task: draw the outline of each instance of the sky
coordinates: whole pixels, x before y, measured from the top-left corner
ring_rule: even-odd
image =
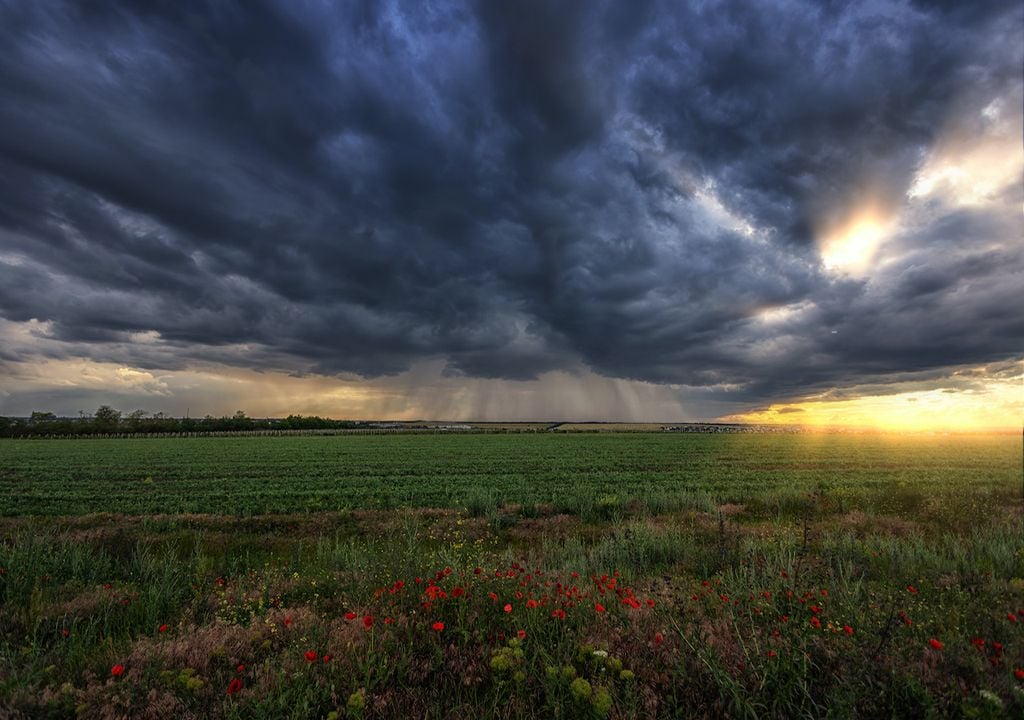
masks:
[[[171,414],[281,416],[296,412],[348,418],[650,421],[725,420],[886,427],[1019,428],[1024,420],[1024,5],[1018,2],[610,2],[276,2],[30,3],[0,0],[0,414],[92,412],[99,404]]]

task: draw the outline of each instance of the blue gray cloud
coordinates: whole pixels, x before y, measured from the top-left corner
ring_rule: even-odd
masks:
[[[815,391],[1021,358],[1024,336],[1019,174],[967,204],[949,184],[915,195],[930,159],[988,138],[1019,144],[1023,16],[1019,3],[798,2],[675,3],[645,2],[235,3],[0,3],[0,316],[13,323],[45,322],[48,342],[0,352],[5,362],[79,355],[144,368],[182,369],[198,362],[303,374],[381,377],[441,358],[450,377],[528,379],[557,370],[725,390],[754,405]],[[890,220],[883,259],[866,274],[836,273],[821,262],[821,235],[865,203]]]

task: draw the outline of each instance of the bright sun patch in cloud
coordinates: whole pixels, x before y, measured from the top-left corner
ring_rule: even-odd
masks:
[[[821,243],[821,251],[822,261],[826,269],[836,272],[845,272],[856,275],[861,275],[869,269],[888,231],[888,223],[875,210],[866,210],[856,215],[848,222],[824,238]]]

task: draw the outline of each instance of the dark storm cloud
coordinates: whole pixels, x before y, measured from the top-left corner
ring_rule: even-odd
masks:
[[[825,387],[1020,356],[1024,326],[1012,303],[1020,296],[1019,188],[982,209],[937,207],[898,240],[907,251],[866,280],[831,275],[822,269],[814,229],[864,200],[895,206],[904,198],[924,157],[966,96],[988,101],[1020,93],[1020,9],[1018,3],[723,3],[355,3],[340,9],[312,3],[111,4],[9,3],[0,8],[0,315],[14,321],[42,320],[70,352],[148,367],[179,367],[198,360],[303,373],[394,374],[425,358],[445,358],[449,374],[520,379],[583,366],[613,377],[731,388],[754,403]],[[803,309],[776,324],[757,321],[757,312],[784,305]],[[132,345],[137,333],[158,333],[158,344]]]

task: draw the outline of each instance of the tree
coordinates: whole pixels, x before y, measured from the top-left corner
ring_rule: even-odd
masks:
[[[30,416],[29,423],[35,425],[53,422],[57,419],[55,414],[51,412],[33,411]]]
[[[139,409],[132,412],[127,415],[126,419],[129,426],[132,430],[137,430],[142,424],[142,422],[147,414],[144,410]]]
[[[102,432],[112,432],[117,430],[121,419],[121,413],[109,406],[103,405],[96,410],[93,423],[96,430]]]

